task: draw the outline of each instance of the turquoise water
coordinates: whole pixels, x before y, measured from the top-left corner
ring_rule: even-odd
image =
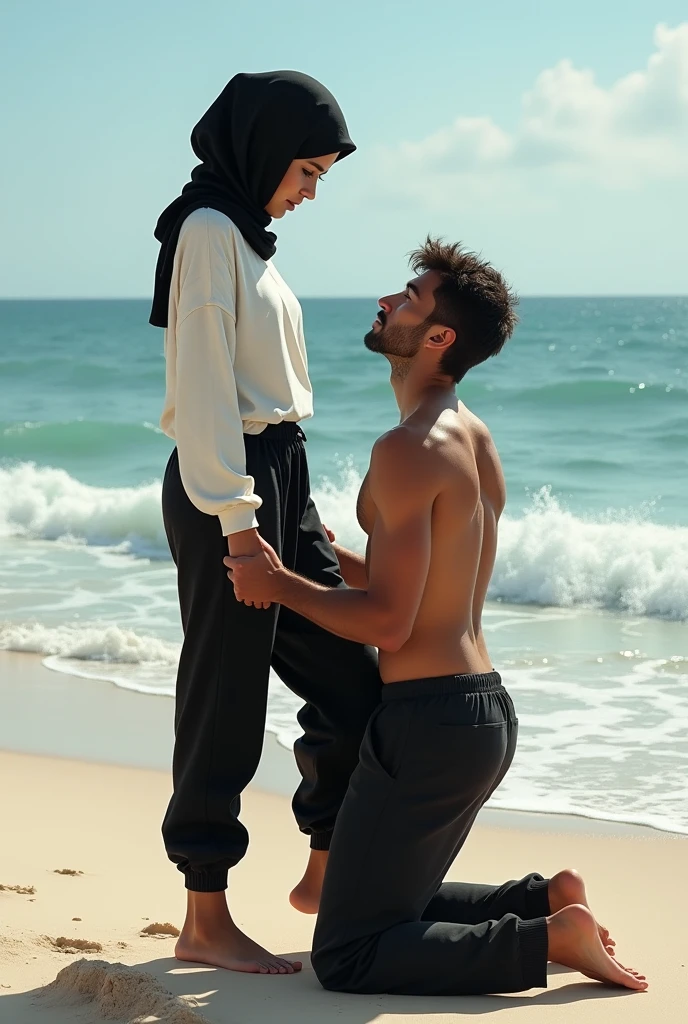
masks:
[[[486,618],[491,652],[515,696],[522,726],[519,756],[493,803],[526,809],[573,811],[688,831],[688,639],[688,298],[636,299],[525,299],[521,305],[521,326],[500,356],[474,371],[460,389],[461,398],[489,424],[503,459],[509,496]],[[174,578],[159,514],[160,479],[171,445],[157,427],[164,387],[162,332],[147,326],[147,302],[129,301],[0,302],[0,647],[42,651],[51,667],[115,681],[120,686],[170,695],[180,636]],[[355,495],[373,440],[398,419],[384,360],[364,349],[362,339],[376,311],[375,300],[305,300],[304,312],[317,415],[305,425],[314,491],[324,519],[342,542],[359,547],[361,536],[354,518]],[[295,700],[273,679],[268,724],[286,744],[295,738]]]
[[[688,299],[523,299],[520,328],[499,357],[476,369],[461,388],[462,397],[491,427],[504,461],[511,505],[523,504],[527,494],[547,484],[577,513],[599,512],[608,508],[652,509],[653,522],[686,523],[686,475],[688,468]],[[137,484],[159,477],[170,444],[156,432],[162,389],[162,332],[146,325],[147,303],[131,301],[55,302],[0,302],[0,457],[59,466],[81,481],[106,487]],[[309,454],[314,477],[332,472],[334,455],[352,456],[358,469],[364,466],[373,439],[395,420],[396,411],[381,358],[364,349],[361,340],[377,308],[372,300],[311,300],[304,303],[311,372],[316,392],[316,417],[309,425]]]

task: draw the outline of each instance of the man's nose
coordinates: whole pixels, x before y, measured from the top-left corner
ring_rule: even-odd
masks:
[[[382,297],[378,299],[378,304],[383,310],[387,315],[391,312],[393,307],[389,297]]]

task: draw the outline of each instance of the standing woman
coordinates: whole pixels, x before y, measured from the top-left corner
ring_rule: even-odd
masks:
[[[369,715],[380,701],[376,651],[336,637],[279,605],[256,607],[237,602],[222,557],[258,553],[261,535],[273,546],[289,569],[327,586],[344,587],[340,566],[311,497],[301,421],[313,415],[300,305],[271,262],[277,239],[267,226],[315,195],[319,178],[355,148],[336,100],[318,81],[291,71],[234,77],[192,131],[191,143],[200,162],[181,194],[161,215],[154,234],[160,242],[151,323],[165,328],[166,394],[161,427],[176,443],[163,482],[163,516],[176,567],[184,639],[178,672],[173,771],[174,791],[162,828],[168,855],[184,875],[188,893],[187,914],[175,956],[244,972],[291,973],[302,966],[272,955],[239,930],[231,918],[225,895],[228,872],[245,854],[249,835],[239,819],[240,795],[256,771],[262,749],[270,666],[305,703],[297,718],[304,732],[293,748],[303,778],[292,803],[299,829],[310,837],[311,854],[305,876],[291,895],[294,906],[314,913],[336,816],[346,791]]]

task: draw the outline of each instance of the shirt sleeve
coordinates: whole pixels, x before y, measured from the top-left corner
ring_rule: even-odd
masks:
[[[235,320],[229,311],[214,303],[206,303],[190,312],[177,327],[177,387],[175,417],[175,430],[182,483],[191,501],[202,513],[218,515],[224,536],[259,527],[255,513],[263,501],[254,491],[254,478],[246,474],[246,457],[234,369],[236,341]]]

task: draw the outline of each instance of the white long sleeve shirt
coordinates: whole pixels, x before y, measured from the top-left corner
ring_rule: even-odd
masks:
[[[254,479],[247,474],[243,433],[258,434],[268,425],[286,421],[297,422],[314,414],[300,304],[271,263],[263,260],[252,249],[229,218],[213,209],[200,209],[190,214],[182,225],[175,256],[169,300],[168,326],[165,333],[166,393],[160,426],[177,444],[181,479],[188,497],[199,510],[219,517],[224,536],[258,526],[255,512],[263,501],[254,489]]]

